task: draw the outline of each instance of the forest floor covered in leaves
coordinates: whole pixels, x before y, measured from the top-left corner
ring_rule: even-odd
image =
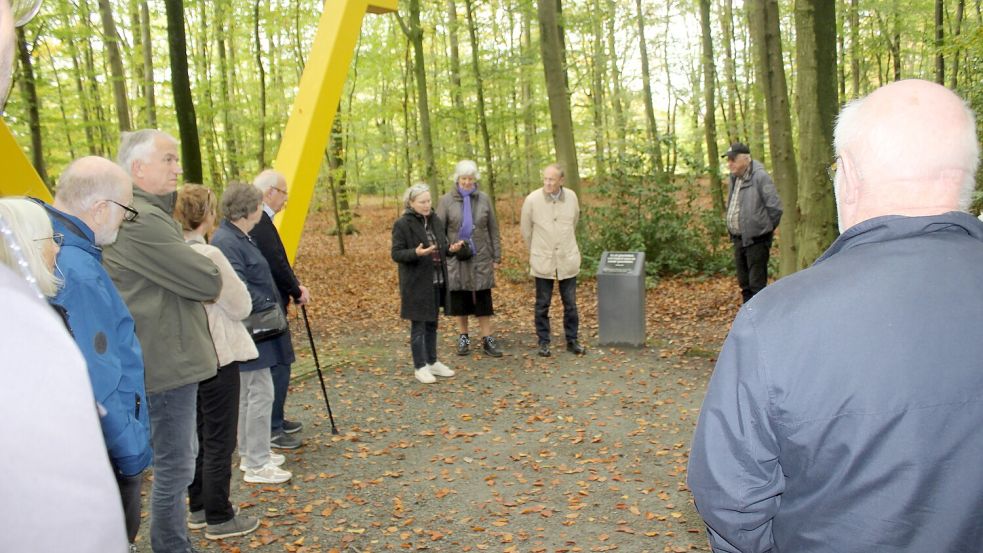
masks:
[[[293,481],[282,485],[250,485],[233,469],[233,498],[246,514],[262,517],[262,528],[248,536],[211,543],[200,531],[191,531],[192,540],[201,551],[324,552],[430,551],[441,552],[676,552],[708,550],[702,525],[685,485],[689,443],[713,360],[739,306],[739,293],[731,277],[662,280],[647,291],[647,348],[619,349],[598,346],[594,279],[583,279],[579,288],[582,339],[589,353],[579,358],[562,350],[562,330],[554,323],[554,357],[538,358],[532,322],[533,287],[525,272],[525,255],[511,206],[499,206],[505,254],[495,293],[495,326],[506,355],[496,360],[477,353],[462,358],[453,353],[456,331],[450,319],[441,320],[439,354],[458,374],[428,386],[414,380],[408,348],[408,324],[398,318],[399,300],[395,265],[389,258],[390,227],[398,212],[392,201],[385,207],[375,204],[361,206],[355,223],[361,234],[346,237],[346,256],[341,255],[326,212],[311,214],[297,261],[298,274],[315,298],[308,309],[339,435],[332,435],[302,319],[290,318],[298,353],[287,415],[304,423],[304,447],[288,453],[285,467],[294,473]],[[138,543],[140,551],[150,551],[146,516]]]

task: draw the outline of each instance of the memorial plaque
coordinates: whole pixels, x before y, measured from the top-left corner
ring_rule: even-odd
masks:
[[[642,347],[645,341],[645,277],[644,268],[645,256],[644,252],[603,252],[599,265],[597,277],[598,301],[598,336],[600,345],[622,345]]]

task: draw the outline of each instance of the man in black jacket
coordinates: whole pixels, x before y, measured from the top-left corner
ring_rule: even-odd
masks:
[[[292,298],[297,305],[305,305],[310,299],[310,294],[307,288],[300,284],[290,265],[283,245],[277,230],[272,221],[272,217],[286,205],[288,194],[285,177],[275,170],[267,169],[260,173],[254,180],[253,184],[263,193],[264,211],[259,222],[249,234],[268,262],[279,292],[284,311]],[[303,428],[302,423],[285,419],[284,408],[290,380],[291,368],[290,362],[272,365],[271,370],[274,386],[274,401],[271,422],[271,446],[283,449],[294,449],[300,446],[300,440],[292,435]]]

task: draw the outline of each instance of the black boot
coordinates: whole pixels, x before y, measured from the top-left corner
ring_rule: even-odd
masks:
[[[497,346],[495,338],[492,336],[487,336],[482,339],[483,345],[483,350],[485,354],[494,357],[502,357],[503,353]]]

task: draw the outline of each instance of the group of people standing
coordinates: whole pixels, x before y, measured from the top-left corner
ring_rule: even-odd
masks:
[[[20,272],[59,313],[85,359],[109,459],[116,481],[131,549],[140,525],[142,473],[153,464],[154,476],[150,499],[150,541],[154,552],[195,552],[186,529],[205,528],[205,538],[218,539],[247,534],[260,526],[257,518],[240,514],[229,499],[233,451],[238,449],[245,482],[274,484],[289,481],[292,473],[280,467],[287,459],[270,448],[296,449],[302,424],[283,417],[294,354],[286,314],[288,302],[305,305],[311,296],[292,271],[271,217],[284,206],[288,195],[285,178],[274,170],[263,171],[252,184],[230,182],[220,200],[204,185],[187,184],[177,191],[180,166],[175,139],[160,131],[149,129],[123,134],[117,163],[93,155],[72,162],[61,175],[52,206],[30,198],[0,198],[4,235],[0,261]]]
[[[440,198],[435,210],[429,187],[421,183],[410,187],[403,195],[404,212],[393,225],[391,258],[398,264],[401,302],[401,317],[411,321],[410,346],[416,380],[426,384],[434,383],[437,377],[452,377],[455,372],[437,358],[437,331],[440,308],[456,319],[459,331],[456,354],[463,356],[471,354],[470,315],[477,317],[483,354],[500,358],[503,353],[492,331],[491,318],[494,313],[492,289],[495,285],[495,269],[502,261],[502,246],[492,198],[479,189],[479,171],[474,161],[462,160],[455,165],[452,189]],[[564,311],[564,332],[568,351],[579,355],[586,352],[578,338],[579,320],[576,303],[576,282],[581,260],[575,234],[579,213],[577,194],[563,187],[563,167],[553,164],[543,170],[543,187],[529,194],[522,207],[522,235],[530,254],[530,271],[536,282],[535,322],[540,356],[551,356],[549,314],[554,282],[558,280]]]

